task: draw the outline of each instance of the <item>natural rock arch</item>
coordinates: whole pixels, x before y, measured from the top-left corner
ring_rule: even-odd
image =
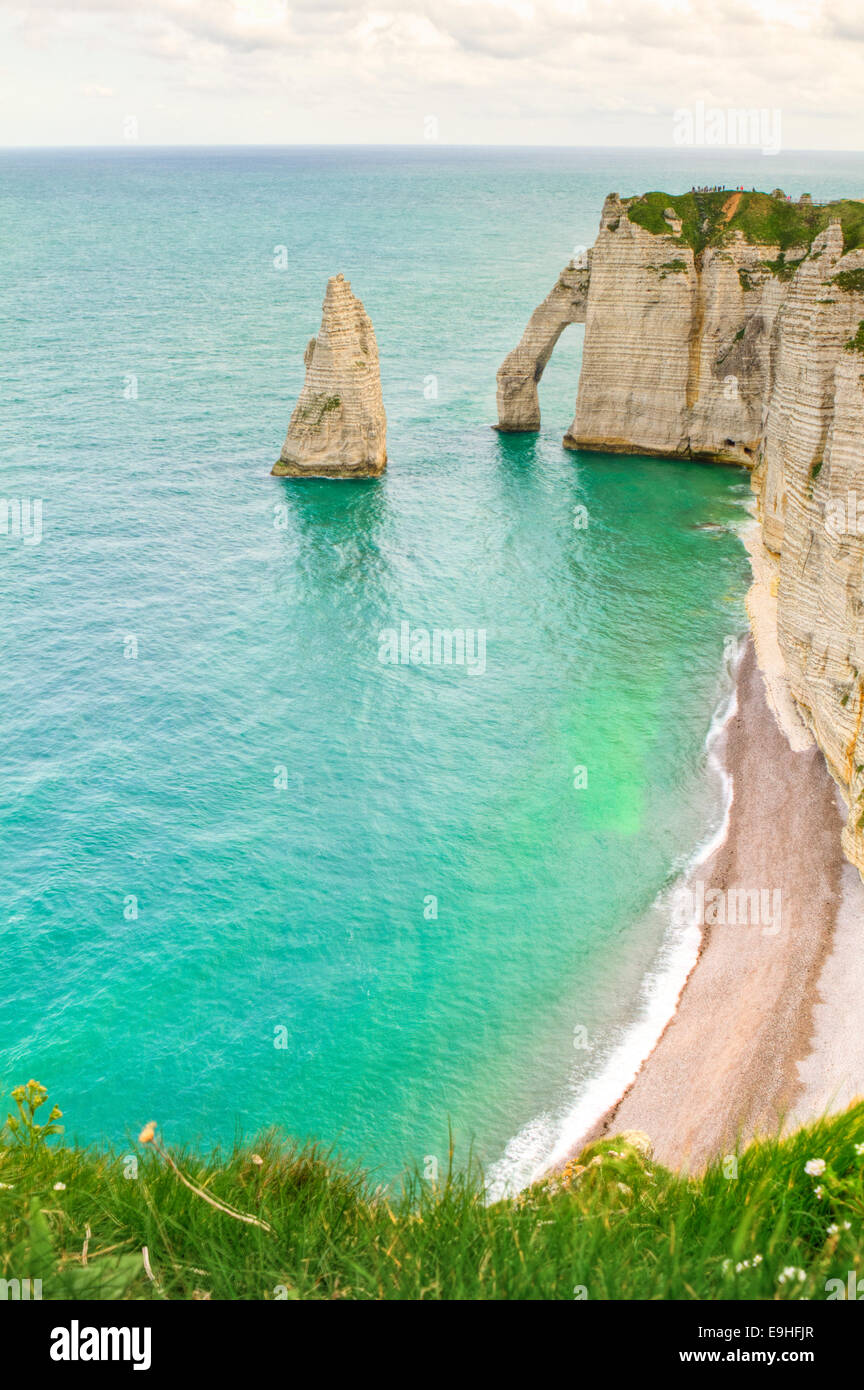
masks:
[[[586,252],[565,267],[552,290],[533,313],[518,345],[504,360],[497,374],[498,431],[506,432],[538,431],[540,425],[538,384],[562,331],[571,323],[585,323],[590,273],[590,253]]]

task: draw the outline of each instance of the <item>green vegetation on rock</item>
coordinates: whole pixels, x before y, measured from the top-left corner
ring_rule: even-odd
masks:
[[[842,290],[849,293],[864,293],[864,266],[851,270],[840,272],[832,278],[831,283],[836,285]]]
[[[668,207],[682,220],[681,241],[698,253],[708,246],[721,246],[738,230],[752,244],[776,245],[784,252],[792,248],[809,246],[817,234],[825,229],[833,216],[839,218],[843,227],[845,251],[864,245],[864,202],[844,199],[820,207],[806,202],[789,202],[762,192],[743,192],[739,194],[728,190],[719,192],[702,192],[673,195],[663,192],[650,192],[627,201],[629,219],[654,234],[669,234],[670,228],[663,215]]]
[[[822,469],[824,460],[820,458],[813,463],[810,469],[807,486],[807,493],[808,497],[812,497],[816,480],[818,479]]]
[[[856,332],[853,337],[849,339],[845,345],[847,351],[864,354],[864,319],[859,324]]]
[[[303,420],[313,419],[315,425],[320,424],[324,415],[338,409],[341,404],[341,398],[337,395],[321,395],[313,398],[304,408],[301,414]]]
[[[149,1124],[130,1153],[57,1146],[42,1133],[4,1133],[0,1139],[0,1279],[40,1278],[43,1298],[390,1300],[756,1299],[797,1300],[845,1296],[849,1270],[860,1272],[864,1258],[864,1103],[779,1141],[760,1141],[691,1180],[654,1163],[642,1135],[619,1135],[591,1145],[558,1176],[535,1185],[511,1200],[486,1201],[479,1174],[448,1172],[446,1159],[435,1182],[414,1174],[396,1194],[375,1190],[363,1175],[314,1148],[299,1149],[271,1135],[252,1148],[202,1153],[164,1149]]]
[[[791,280],[805,257],[801,256],[787,260],[785,252],[781,251],[779,257],[775,260],[766,260],[761,263],[773,276],[783,281]]]

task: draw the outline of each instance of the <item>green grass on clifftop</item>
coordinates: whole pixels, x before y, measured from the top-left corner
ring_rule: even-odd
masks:
[[[788,202],[763,192],[743,192],[736,209],[727,222],[724,209],[735,194],[727,190],[716,193],[691,193],[672,195],[662,192],[650,192],[631,200],[628,205],[629,219],[654,234],[669,234],[669,227],[663,216],[667,208],[672,208],[682,221],[681,241],[698,253],[706,247],[722,245],[735,230],[740,230],[748,241],[754,244],[775,245],[784,251],[796,246],[809,246],[817,234],[826,228],[832,217],[839,217],[843,226],[845,251],[864,246],[864,202],[845,199],[821,206],[798,202]]]
[[[824,1299],[846,1287],[850,1270],[861,1275],[864,1252],[864,1104],[780,1142],[757,1143],[692,1182],[645,1158],[638,1143],[620,1136],[591,1146],[562,1181],[537,1185],[514,1200],[485,1204],[477,1175],[442,1174],[437,1184],[413,1177],[398,1196],[374,1191],[363,1175],[312,1149],[298,1150],[271,1137],[251,1149],[204,1156],[138,1143],[127,1156],[60,1146],[41,1134],[5,1134],[0,1150],[0,1279],[42,1278],[44,1298],[197,1299],[682,1299]]]

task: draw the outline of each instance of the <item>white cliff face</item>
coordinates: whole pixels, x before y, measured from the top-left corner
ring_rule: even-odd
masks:
[[[597,242],[592,255],[583,361],[574,420],[563,441],[569,447],[596,451],[670,455],[753,464],[760,441],[765,392],[770,374],[772,326],[786,287],[764,267],[781,256],[778,246],[751,245],[738,233],[724,247],[708,247],[697,255],[681,238],[681,221],[667,213],[668,233],[657,236],[628,219],[626,205],[613,195],[606,201]]]
[[[842,235],[838,226],[814,242],[813,263],[803,267],[780,322],[777,377],[769,409],[763,461],[756,479],[760,491],[764,541],[779,557],[778,634],[791,692],[822,750],[849,808],[842,842],[847,856],[864,873],[864,528],[864,352],[846,348],[864,318],[864,250],[842,255]]]
[[[565,267],[548,296],[534,312],[518,345],[503,362],[497,376],[498,429],[504,432],[536,431],[541,424],[537,385],[563,329],[570,324],[584,322],[587,293],[590,272],[588,256],[584,256]]]
[[[788,288],[789,268],[808,248],[782,253],[777,245],[749,243],[738,230],[721,246],[709,246],[697,254],[682,236],[682,221],[670,207],[664,215],[664,233],[649,232],[628,217],[628,203],[612,193],[605,202],[598,236],[575,285],[566,273],[532,317],[519,345],[505,360],[498,374],[499,429],[537,429],[541,420],[536,385],[565,324],[585,322],[585,340],[575,417],[563,441],[569,447],[595,451],[669,455],[754,464],[761,439],[765,400],[771,377],[773,325]],[[729,195],[729,216],[736,210],[736,195]]]
[[[350,283],[341,274],[328,280],[319,335],[308,343],[304,356],[307,376],[292,416],[280,458],[272,470],[274,475],[357,478],[381,476],[386,466],[386,419],[381,390],[378,352],[373,326],[360,300],[351,291]]]
[[[583,355],[575,418],[563,441],[569,446],[608,452],[685,453],[687,446],[687,391],[691,362],[690,332],[696,274],[692,250],[681,244],[671,227],[667,235],[655,236],[628,220],[623,202],[611,194],[604,206],[599,235],[592,251]]]
[[[693,375],[688,384],[688,453],[694,458],[754,465],[761,443],[766,403],[772,384],[774,330],[778,313],[785,300],[789,282],[765,267],[771,264],[789,266],[805,254],[807,248],[796,248],[783,256],[778,245],[750,245],[739,232],[724,248],[707,247],[699,258],[691,336]]]
[[[842,324],[843,313],[827,312],[827,301],[837,297],[827,288],[843,252],[843,233],[838,222],[814,240],[810,256],[802,264],[791,285],[782,314],[777,344],[776,373],[767,413],[764,443],[760,467],[765,543],[778,554],[782,544],[787,491],[786,470],[807,474],[825,452],[826,407],[833,393],[833,376],[839,351],[849,335],[849,324]]]
[[[850,809],[842,840],[846,854],[864,875],[864,250],[845,251],[843,227],[838,219],[798,247],[749,242],[739,229],[724,234],[722,218],[733,218],[741,199],[731,194],[701,251],[687,243],[682,219],[670,208],[647,229],[628,216],[630,204],[610,194],[579,294],[585,321],[585,340],[575,416],[563,442],[570,448],[736,462],[752,468],[767,563],[776,573],[776,647],[794,705],[816,739]],[[499,374],[499,411],[533,429],[539,424],[535,383],[557,336],[543,333],[550,317],[546,300]]]

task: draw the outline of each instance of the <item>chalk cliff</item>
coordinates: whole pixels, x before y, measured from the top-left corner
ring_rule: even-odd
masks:
[[[684,457],[741,464],[751,469],[764,545],[776,577],[777,636],[791,696],[823,752],[849,808],[842,847],[864,875],[864,202],[845,200],[823,206],[761,193],[724,193],[606,198],[597,239],[580,274],[578,311],[584,316],[585,336],[575,415],[563,443],[575,449]],[[554,344],[555,312],[564,320],[563,292],[555,287],[498,373],[500,427],[538,428],[536,383]]]
[[[498,429],[504,432],[536,431],[541,423],[537,385],[564,328],[573,323],[584,323],[590,270],[588,254],[569,263],[560,274],[554,287],[532,315],[518,346],[509,354],[498,371],[497,399],[499,415]]]
[[[864,249],[843,254],[841,227],[835,224],[814,246],[810,259],[797,276],[783,313],[774,388],[768,410],[765,439],[755,480],[760,501],[765,545],[779,555],[777,626],[791,692],[843,793],[849,811],[842,844],[847,855],[864,874],[864,472],[864,270]]]
[[[351,291],[350,283],[340,274],[328,280],[318,337],[311,339],[304,354],[306,373],[302,390],[292,415],[280,457],[272,471],[276,475],[357,478],[381,476],[386,466],[386,419],[381,390],[377,344],[372,323],[360,300]]]
[[[570,447],[608,452],[642,452],[752,464],[761,436],[763,399],[770,367],[770,334],[782,297],[782,282],[760,269],[762,262],[780,254],[778,245],[752,246],[739,232],[720,245],[696,249],[683,239],[682,224],[670,208],[663,213],[664,232],[651,232],[628,218],[626,205],[614,195],[606,200],[598,240],[592,252],[583,362],[574,418],[564,441]]]

